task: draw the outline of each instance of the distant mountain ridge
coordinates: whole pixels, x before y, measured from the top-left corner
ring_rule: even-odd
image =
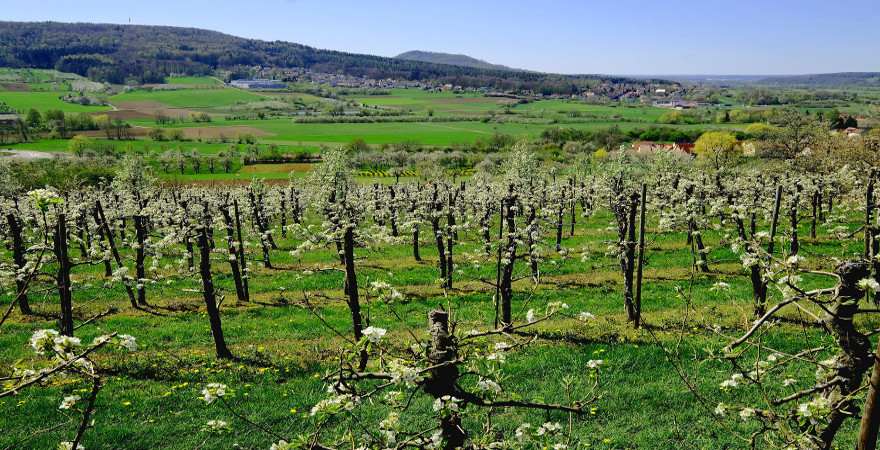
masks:
[[[394,57],[396,59],[424,62],[428,63],[441,64],[492,70],[519,71],[520,69],[511,68],[507,66],[495,64],[463,54],[451,54],[449,53],[414,50],[402,53]]]
[[[880,87],[880,72],[841,72],[839,73],[809,74],[802,75],[774,76],[767,77],[757,81],[756,84],[786,86],[828,87],[841,86],[859,86]]]
[[[734,85],[780,87],[826,88],[846,86],[861,87],[880,87],[880,72],[840,72],[836,73],[801,74],[795,75],[754,75],[694,74],[639,75],[629,75],[636,79],[659,78],[685,83],[691,83],[713,85]]]

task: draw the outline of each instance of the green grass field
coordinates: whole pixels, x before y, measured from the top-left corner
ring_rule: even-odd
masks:
[[[316,96],[308,93],[298,92],[273,92],[265,94],[268,98],[276,98],[288,100],[293,100],[309,104],[322,103],[328,102],[328,99]]]
[[[497,133],[525,137],[536,137],[544,130],[552,126],[568,127],[578,129],[591,130],[617,126],[623,131],[650,126],[644,123],[607,120],[574,123],[548,124],[508,122],[500,123],[476,121],[454,122],[394,122],[372,123],[296,123],[289,119],[269,119],[252,121],[224,120],[216,120],[210,123],[196,125],[210,127],[237,126],[248,126],[264,131],[270,135],[260,138],[261,142],[289,143],[293,142],[308,143],[347,143],[359,138],[371,144],[414,142],[425,145],[448,145],[472,143],[479,139],[487,139]],[[685,129],[736,128],[736,125],[678,125],[673,127]],[[192,127],[196,124],[174,124],[172,127]],[[145,126],[153,126],[150,122],[135,122]]]
[[[566,116],[574,113],[586,118],[609,119],[644,122],[656,122],[658,118],[670,110],[648,106],[614,105],[599,105],[570,100],[542,100],[516,105],[513,109],[514,111],[542,116]]]
[[[392,89],[388,95],[353,96],[347,98],[368,106],[375,106],[387,109],[405,111],[421,114],[426,114],[430,110],[439,116],[446,115],[483,115],[491,111],[500,110],[503,105],[511,103],[512,100],[487,97],[472,93],[432,92],[416,89]]]
[[[251,284],[253,303],[237,306],[225,263],[215,260],[215,284],[227,295],[222,308],[225,337],[240,361],[216,362],[197,278],[182,271],[162,269],[170,281],[148,285],[148,299],[164,315],[158,316],[131,310],[119,283],[104,289],[99,265],[76,268],[75,315],[81,320],[115,305],[121,311],[76,330],[85,343],[108,330],[135,335],[141,348],[137,353],[98,356],[96,361],[114,373],[99,396],[94,428],[85,435],[84,448],[169,449],[216,448],[267,448],[276,438],[258,431],[219,406],[207,407],[199,398],[204,384],[221,381],[236,391],[229,402],[249,419],[289,437],[310,429],[309,409],[325,396],[320,376],[334,365],[342,341],[297,303],[303,290],[327,294],[313,299],[327,325],[346,333],[350,326],[348,311],[341,299],[342,273],[331,270],[304,276],[302,270],[334,265],[336,257],[332,249],[311,251],[296,259],[287,252],[298,242],[278,237],[280,249],[271,253],[276,269],[268,270],[252,263]],[[578,222],[576,233],[562,242],[567,248],[583,248],[589,257],[542,263],[542,281],[534,292],[528,279],[515,283],[514,316],[520,322],[528,310],[556,300],[570,304],[572,313],[591,311],[598,319],[584,323],[567,317],[536,326],[537,342],[507,358],[505,387],[535,401],[565,402],[559,383],[567,375],[586,374],[587,360],[603,359],[601,398],[591,413],[573,419],[574,435],[594,449],[699,449],[744,448],[757,423],[717,417],[695,397],[676,371],[681,370],[703,398],[712,403],[758,400],[764,393],[748,388],[722,393],[717,385],[730,375],[729,365],[705,360],[708,349],[719,349],[727,340],[703,327],[720,324],[730,336],[740,333],[751,324],[750,284],[731,251],[718,246],[711,253],[712,273],[701,275],[690,272],[691,257],[683,233],[659,233],[649,225],[648,265],[642,310],[648,327],[636,332],[626,321],[621,297],[622,281],[614,260],[604,255],[611,216],[604,212]],[[425,262],[414,262],[408,245],[385,245],[380,248],[358,250],[361,284],[383,279],[398,288],[406,298],[392,306],[374,302],[369,304],[370,323],[389,330],[387,341],[407,340],[410,332],[423,338],[426,312],[440,304],[454,312],[459,332],[492,327],[492,289],[473,279],[494,276],[494,266],[476,269],[464,264],[455,287],[446,297],[436,284],[436,253],[428,238],[421,249]],[[58,441],[71,439],[77,416],[57,409],[62,395],[84,394],[85,385],[61,383],[0,400],[0,446],[14,448],[54,448]],[[3,362],[34,358],[26,342],[34,330],[55,325],[39,317],[24,319],[16,313],[0,334]],[[804,240],[801,252],[818,265],[861,252],[858,239],[843,243],[827,235],[815,241]],[[823,340],[816,331],[780,323],[766,339],[784,352]],[[500,409],[492,419],[507,434],[523,421],[538,424],[549,421],[569,422],[564,413]],[[421,430],[430,420],[430,404],[418,399],[406,426]],[[56,311],[57,303],[52,293],[31,296],[37,311]],[[201,429],[211,419],[228,420],[233,432],[217,436]],[[849,421],[839,440],[839,448],[852,448],[856,421]],[[576,376],[570,391],[575,396],[585,393],[589,382]],[[476,236],[466,236],[456,250],[461,254],[475,249]],[[355,422],[331,422],[324,433],[341,433]],[[384,417],[385,407],[371,406],[362,421]],[[769,394],[786,393],[807,386],[811,375],[798,384]],[[706,231],[707,245],[716,246],[722,235]],[[728,293],[711,290],[716,281],[731,283]],[[468,420],[464,425],[478,434],[482,425]],[[8,304],[12,297],[4,292],[0,305]],[[821,285],[820,279],[809,278],[807,285]],[[175,265],[173,254],[164,259]]]
[[[148,90],[136,90],[116,95],[110,98],[111,103],[138,102],[154,102],[176,108],[190,108],[195,109],[229,107],[236,104],[262,100],[263,96],[242,90],[227,88],[219,88],[217,89],[187,89],[146,91]]]
[[[76,113],[85,112],[92,113],[110,110],[111,108],[107,106],[86,106],[65,102],[59,98],[64,94],[61,92],[28,92],[0,91],[0,102],[3,102],[23,114],[32,108],[42,112],[49,110],[59,110],[69,113]]]
[[[169,150],[179,148],[183,150],[196,150],[205,155],[214,155],[229,150],[231,146],[236,148],[241,152],[246,151],[246,145],[234,143],[213,143],[190,141],[162,141],[158,142],[147,139],[124,141],[97,139],[94,141],[102,146],[110,145],[119,152],[124,153],[130,151],[152,154],[157,154]],[[4,145],[3,148],[67,153],[69,140],[55,139],[47,139],[33,142]],[[314,153],[321,149],[316,146],[286,145],[278,145],[278,149],[283,153]],[[259,144],[259,149],[266,149],[269,144]]]
[[[222,85],[222,81],[214,77],[166,77],[166,84],[175,85],[205,86],[218,86]]]
[[[562,118],[574,115],[601,120],[618,120],[648,122],[654,122],[668,110],[646,106],[617,104],[605,105],[592,104],[574,100],[536,100],[520,105],[514,100],[503,98],[487,97],[472,93],[433,92],[416,89],[392,89],[388,95],[351,96],[347,98],[365,105],[423,114],[430,110],[439,116],[448,115],[484,115],[492,111],[500,112],[509,106],[513,112],[551,118]]]

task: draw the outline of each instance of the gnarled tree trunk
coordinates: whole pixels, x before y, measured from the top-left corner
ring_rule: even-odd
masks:
[[[9,233],[12,241],[13,260],[15,267],[17,273],[25,267],[26,263],[21,224],[15,214],[9,213],[6,218],[9,229]],[[27,315],[33,314],[30,307],[27,293],[28,287],[28,281],[23,278],[19,272],[16,277],[16,301],[22,314]]]
[[[431,370],[428,378],[423,387],[425,391],[436,399],[446,396],[455,397],[457,390],[456,386],[459,376],[458,368],[452,363],[457,357],[457,351],[454,339],[449,330],[449,316],[447,312],[440,310],[434,310],[428,313],[428,329],[430,336],[430,341],[428,351],[428,362],[435,368]],[[467,437],[462,425],[460,415],[456,412],[451,412],[442,416],[440,420],[440,430],[445,443],[444,450],[452,450],[463,448]]]
[[[67,234],[67,227],[65,214],[58,214],[54,238],[54,251],[58,266],[56,280],[58,290],[60,299],[60,333],[67,336],[73,336],[72,299],[70,274],[71,266],[68,255]]]
[[[211,271],[210,252],[210,246],[208,240],[207,226],[203,225],[199,230],[198,237],[198,244],[200,252],[200,274],[202,282],[203,296],[206,306],[213,338],[215,344],[216,356],[221,359],[232,359],[233,355],[227,346],[224,338],[219,310],[217,306],[215,293]]]

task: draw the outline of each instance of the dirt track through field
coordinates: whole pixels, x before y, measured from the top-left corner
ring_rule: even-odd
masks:
[[[26,161],[55,158],[61,156],[56,154],[47,152],[24,150],[0,149],[0,160],[6,159]]]
[[[112,119],[130,120],[139,119],[153,119],[161,115],[173,118],[188,118],[196,112],[190,109],[176,108],[171,108],[159,102],[147,101],[138,101],[134,102],[121,102],[114,105],[118,110],[105,113]]]
[[[261,129],[249,126],[242,126],[236,125],[234,126],[216,126],[202,127],[182,128],[184,136],[189,139],[206,139],[231,138],[236,139],[241,136],[246,135],[251,135],[257,137],[261,137],[274,136],[274,134]]]
[[[26,83],[11,82],[7,83],[0,83],[0,91],[20,92],[24,92],[31,91],[29,87]]]

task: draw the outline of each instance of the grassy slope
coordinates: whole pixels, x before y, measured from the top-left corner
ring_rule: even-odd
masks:
[[[97,112],[109,110],[111,107],[103,106],[84,106],[76,104],[64,102],[59,98],[64,94],[61,92],[22,92],[0,91],[0,102],[4,102],[21,113],[26,113],[29,109],[33,108],[43,112],[50,110],[60,110],[66,112],[76,113],[81,112]]]
[[[755,428],[735,417],[719,422],[697,402],[674,371],[680,366],[710,403],[754,400],[761,395],[747,388],[727,393],[718,392],[718,383],[729,375],[730,368],[720,363],[702,361],[706,348],[719,348],[726,340],[693,326],[698,321],[732,327],[730,334],[740,333],[750,322],[750,286],[747,278],[737,263],[715,263],[713,274],[690,277],[690,258],[683,233],[656,234],[649,226],[649,265],[645,276],[644,314],[653,331],[633,331],[626,323],[621,300],[622,283],[614,261],[604,255],[611,216],[603,213],[579,222],[575,237],[563,240],[566,247],[586,249],[588,259],[573,258],[559,264],[543,263],[544,279],[535,296],[526,303],[529,281],[518,282],[514,314],[520,321],[529,307],[540,310],[547,301],[567,301],[572,312],[591,311],[599,319],[585,324],[570,319],[539,325],[545,337],[526,350],[508,358],[506,387],[531,399],[564,402],[566,394],[558,388],[564,375],[575,375],[572,395],[582,394],[589,383],[577,379],[591,358],[607,360],[602,374],[603,394],[595,413],[574,421],[574,433],[597,449],[648,448],[744,448],[742,438]],[[197,398],[204,383],[221,381],[237,391],[231,402],[251,419],[289,436],[308,428],[307,410],[325,395],[317,377],[334,361],[341,342],[311,314],[296,306],[235,305],[227,266],[220,257],[215,262],[215,283],[228,294],[223,306],[224,331],[234,353],[246,359],[232,364],[215,362],[207,320],[202,312],[170,312],[163,318],[131,311],[120,286],[103,289],[99,267],[80,266],[75,278],[85,283],[75,295],[76,313],[83,318],[115,304],[122,312],[76,331],[85,340],[109,330],[136,335],[142,348],[138,354],[99,358],[117,374],[100,394],[95,428],[86,435],[85,448],[227,448],[234,443],[244,448],[268,448],[272,438],[251,429],[218,406],[207,407]],[[372,324],[389,329],[388,341],[407,340],[407,328],[422,336],[426,312],[440,303],[455,311],[460,332],[490,326],[492,318],[491,288],[466,280],[493,274],[492,266],[477,270],[465,267],[448,299],[434,286],[436,254],[428,241],[423,244],[424,263],[413,263],[408,246],[387,246],[375,251],[359,249],[361,284],[378,279],[390,281],[407,295],[408,300],[393,306],[405,321],[397,321],[384,304],[371,306]],[[73,423],[34,437],[33,432],[64,420],[56,407],[62,395],[82,394],[83,385],[61,385],[0,400],[0,447],[49,448],[72,435]],[[301,279],[289,269],[334,264],[333,251],[314,251],[295,261],[287,252],[296,242],[280,239],[281,249],[271,255],[278,270],[267,271],[252,263],[251,293],[257,302],[277,302],[283,296],[295,302],[301,289],[329,291],[332,298],[340,298],[343,279],[339,271],[321,272]],[[172,268],[172,282],[149,285],[148,297],[155,305],[199,308],[202,303],[196,293],[198,280]],[[3,363],[32,356],[26,342],[33,330],[53,325],[40,319],[23,320],[16,314],[0,336]],[[860,252],[857,239],[844,244],[828,236],[817,242],[803,241],[802,253],[813,263],[830,264],[830,256],[845,257]],[[564,414],[500,410],[493,420],[509,433],[521,422],[568,421]],[[768,339],[784,351],[818,340],[814,332],[789,325],[779,325]],[[320,312],[333,327],[345,333],[349,326],[349,315],[342,301],[316,299]],[[227,419],[235,429],[231,435],[215,436],[200,430],[206,420]],[[674,288],[683,287],[693,302],[687,326],[679,328],[685,305]],[[33,298],[37,310],[54,311],[57,307],[53,296]],[[853,421],[844,429],[839,448],[852,447]],[[722,261],[735,260],[728,250],[716,248],[710,258]],[[729,294],[709,290],[720,279],[733,285]],[[807,387],[813,376],[809,367],[796,385],[786,390]],[[421,430],[427,416],[416,413],[407,427]],[[430,411],[430,403],[422,398],[413,405],[413,411]],[[705,232],[708,245],[718,245],[719,233]],[[366,417],[383,417],[382,408],[368,407]],[[352,424],[336,423],[330,432],[344,430]],[[455,251],[474,250],[474,244],[465,244]],[[466,427],[478,431],[480,424],[467,422]],[[10,294],[2,295],[0,305],[10,302]]]

